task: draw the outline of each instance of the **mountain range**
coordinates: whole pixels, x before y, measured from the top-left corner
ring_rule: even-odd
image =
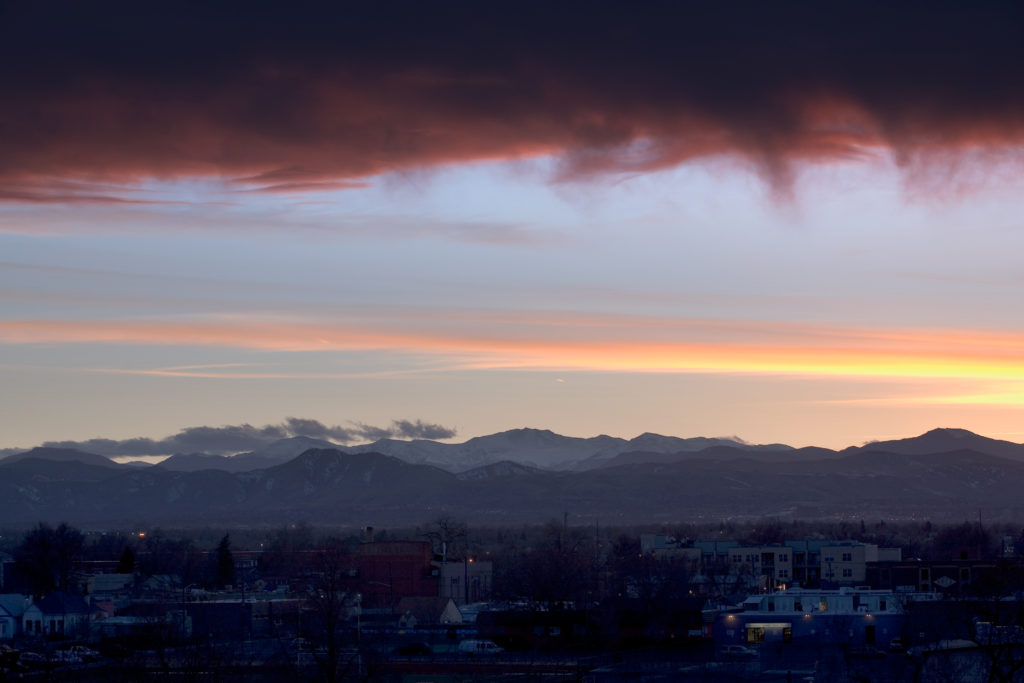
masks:
[[[447,513],[477,524],[529,523],[568,516],[576,522],[642,523],[770,517],[962,520],[982,512],[989,518],[1024,519],[1024,445],[991,439],[960,429],[938,429],[910,439],[872,443],[842,450],[747,444],[733,439],[683,439],[646,434],[629,441],[605,436],[583,439],[562,436],[546,430],[518,429],[454,444],[425,441],[384,440],[354,448],[301,437],[287,438],[259,451],[227,457],[202,454],[177,455],[158,465],[119,464],[103,456],[71,450],[38,448],[0,460],[0,519],[11,524],[66,521],[99,526],[159,524],[276,524],[297,520],[344,525],[419,524]]]

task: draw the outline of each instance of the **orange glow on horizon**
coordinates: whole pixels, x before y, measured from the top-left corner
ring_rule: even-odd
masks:
[[[66,344],[77,343],[208,346],[279,352],[366,351],[416,354],[444,359],[448,370],[535,369],[625,372],[776,374],[817,377],[925,378],[961,379],[1024,383],[1024,335],[984,332],[812,327],[785,323],[741,323],[698,320],[614,318],[549,319],[543,315],[474,328],[465,326],[459,316],[422,321],[412,326],[379,319],[350,324],[241,319],[179,322],[125,321],[0,321],[0,344]],[[241,377],[275,377],[275,373],[220,372],[217,368],[192,367],[130,372],[176,376]],[[966,402],[1022,403],[1024,395],[1014,386],[962,397]],[[935,402],[958,402],[957,397],[935,398]]]

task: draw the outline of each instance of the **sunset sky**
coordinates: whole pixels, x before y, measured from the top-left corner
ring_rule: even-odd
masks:
[[[381,435],[467,438],[517,427],[547,428],[566,435],[738,436],[750,442],[841,447],[953,426],[1020,443],[1024,432],[1024,14],[1010,6],[858,3],[383,3],[195,6],[5,2],[0,12],[0,264],[0,450],[62,440],[162,438],[193,426],[280,425],[293,416],[332,426],[341,439]]]

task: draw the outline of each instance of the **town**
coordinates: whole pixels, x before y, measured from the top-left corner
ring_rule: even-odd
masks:
[[[92,531],[41,523],[22,534],[4,533],[0,565],[0,663],[6,677],[33,680],[132,680],[151,675],[187,675],[190,680],[509,680],[527,675],[553,680],[870,680],[874,681],[1017,680],[1024,672],[1024,575],[1020,531],[1005,525],[986,528],[977,522],[941,527],[927,522],[818,524],[778,522],[652,530],[569,526],[564,519],[533,527],[475,529],[443,516],[428,525],[404,530],[321,530],[301,522],[272,529],[196,530]]]

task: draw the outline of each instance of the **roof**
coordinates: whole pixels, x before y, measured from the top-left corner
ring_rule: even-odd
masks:
[[[51,593],[35,604],[44,614],[90,614],[92,610],[82,597],[68,593]]]
[[[461,623],[461,614],[451,598],[419,597],[406,597],[399,600],[393,612],[400,615],[411,613],[420,624],[431,623],[431,624],[442,623],[455,619]],[[450,618],[445,620],[446,612]]]
[[[31,603],[30,597],[26,595],[16,594],[0,594],[0,613],[6,613],[13,617],[21,617],[26,609]]]

